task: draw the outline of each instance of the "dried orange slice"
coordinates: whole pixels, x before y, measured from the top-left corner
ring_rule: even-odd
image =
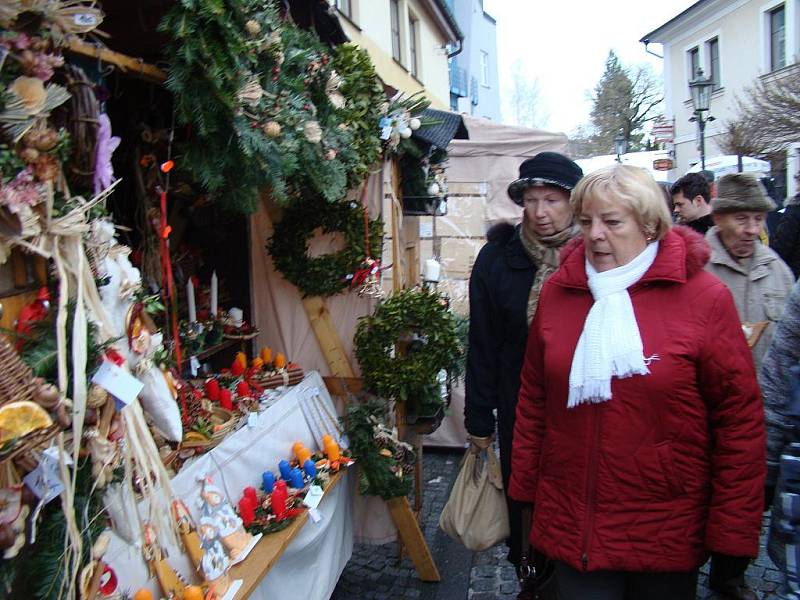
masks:
[[[52,425],[52,420],[49,414],[39,405],[30,401],[19,401],[7,404],[0,408],[0,444],[2,444],[36,430],[46,428]]]

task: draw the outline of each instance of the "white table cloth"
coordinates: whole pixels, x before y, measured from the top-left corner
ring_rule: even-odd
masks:
[[[310,389],[315,388],[332,413],[336,411],[318,372],[311,372],[297,385],[285,392],[275,404],[259,414],[255,426],[246,425],[227,437],[221,444],[182,469],[171,482],[174,494],[184,500],[195,518],[197,514],[198,479],[208,474],[217,486],[223,489],[232,505],[236,506],[245,486],[261,487],[261,473],[269,469],[278,475],[278,462],[291,456],[293,443],[299,440],[312,451],[318,448],[318,442],[305,418],[299,401]],[[347,475],[325,497],[318,508],[322,518],[319,523],[307,522],[250,598],[264,600],[295,598],[307,600],[326,600],[330,596],[343,569],[352,554],[353,541],[352,506],[354,475],[349,468]],[[116,535],[112,535],[112,541],[104,559],[115,571],[119,581],[119,589],[133,591],[145,586],[150,587],[156,597],[159,590],[155,582],[148,582],[149,574],[139,546],[130,544]],[[169,564],[189,582],[197,582],[189,558],[178,548],[167,546]],[[146,514],[140,506],[142,517]]]

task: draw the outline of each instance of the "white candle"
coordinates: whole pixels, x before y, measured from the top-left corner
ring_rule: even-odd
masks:
[[[195,299],[194,288],[193,283],[191,278],[189,278],[186,285],[187,300],[188,306],[188,314],[189,322],[193,323],[197,321]]]
[[[215,271],[213,271],[211,279],[210,302],[211,319],[215,319],[218,311],[218,279]]]
[[[431,258],[426,260],[423,272],[423,280],[430,282],[438,282],[440,278],[440,271],[441,267],[439,262],[435,258]]]

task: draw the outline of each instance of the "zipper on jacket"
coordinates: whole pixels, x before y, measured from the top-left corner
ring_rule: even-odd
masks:
[[[597,404],[591,407],[592,413],[592,424],[591,441],[588,446],[589,452],[587,467],[586,496],[586,517],[584,527],[583,547],[581,559],[581,563],[584,571],[588,570],[589,557],[588,553],[590,537],[594,519],[594,502],[598,456],[598,442],[600,423],[600,408]]]

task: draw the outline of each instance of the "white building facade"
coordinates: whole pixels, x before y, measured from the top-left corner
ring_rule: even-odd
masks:
[[[650,52],[658,52],[660,43],[664,62],[665,118],[674,120],[675,127],[674,146],[675,167],[669,174],[671,180],[675,180],[700,161],[698,126],[692,121],[693,110],[688,82],[694,78],[698,67],[702,68],[705,76],[711,77],[715,85],[707,115],[715,118],[706,125],[706,157],[724,154],[716,143],[725,131],[727,122],[737,117],[737,98],[743,98],[745,89],[753,86],[759,78],[767,82],[784,75],[796,68],[800,51],[800,0],[701,0],[641,39]],[[787,150],[787,172],[796,173],[800,168],[797,150],[793,147]],[[787,194],[793,194],[793,178],[789,177]]]

